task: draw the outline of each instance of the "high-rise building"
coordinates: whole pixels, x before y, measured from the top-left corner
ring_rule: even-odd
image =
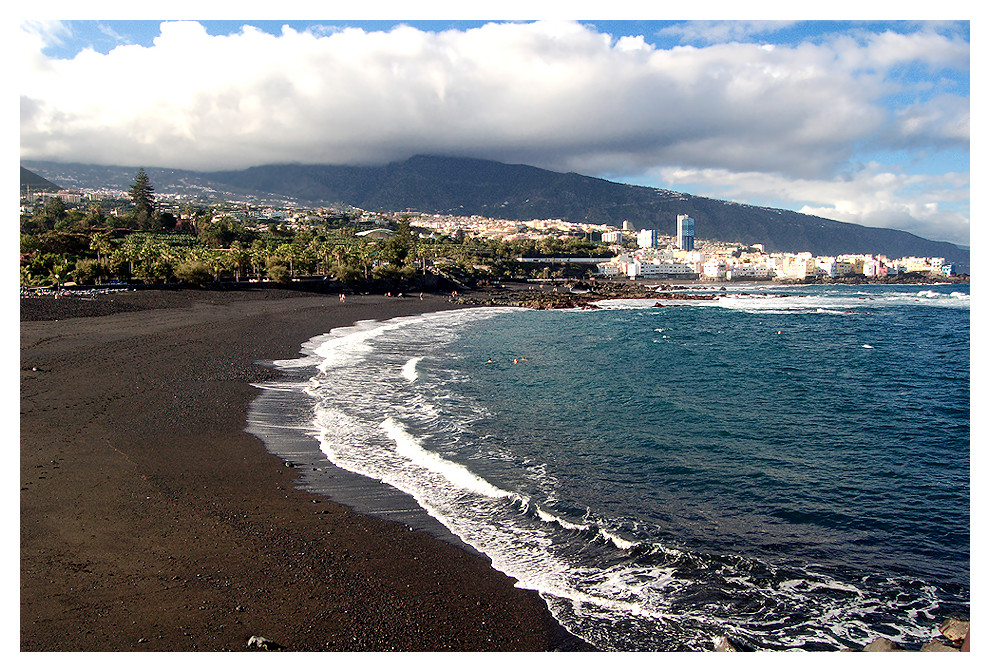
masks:
[[[695,241],[695,226],[693,218],[686,215],[677,215],[677,242],[680,249],[685,250],[693,250]]]
[[[639,248],[655,248],[658,246],[659,234],[658,230],[648,229],[638,231],[637,241]]]

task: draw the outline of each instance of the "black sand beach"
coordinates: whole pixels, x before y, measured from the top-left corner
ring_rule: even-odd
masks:
[[[260,361],[295,357],[306,339],[353,322],[457,307],[442,296],[409,297],[351,296],[342,304],[337,296],[263,289],[251,291],[141,291],[99,296],[93,300],[45,297],[21,299],[20,646],[22,651],[244,651],[249,637],[260,635],[291,651],[541,651],[575,648],[536,594],[515,588],[512,580],[492,569],[487,559],[400,524],[365,515],[293,486],[300,475],[245,430],[247,408],[258,391],[252,384],[278,375]]]

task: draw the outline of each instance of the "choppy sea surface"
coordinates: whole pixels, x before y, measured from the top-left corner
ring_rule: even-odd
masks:
[[[305,344],[302,357],[278,365],[303,373],[298,396],[323,453],[337,467],[381,481],[410,494],[427,513],[525,588],[539,591],[555,617],[570,631],[603,650],[706,650],[720,635],[753,649],[831,650],[864,645],[881,635],[915,648],[932,637],[934,625],[947,615],[968,616],[970,539],[969,285],[734,287],[706,301],[652,299],[602,301],[599,310],[540,311],[508,308],[470,308],[338,328]]]

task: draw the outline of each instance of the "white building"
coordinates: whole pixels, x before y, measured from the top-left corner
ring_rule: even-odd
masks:
[[[905,272],[930,272],[935,268],[941,269],[941,267],[944,263],[944,259],[940,258],[932,259],[924,257],[906,257],[899,260],[901,266]]]
[[[596,266],[599,274],[608,278],[618,277],[622,272],[620,265],[616,260],[600,263]]]
[[[783,267],[778,267],[775,271],[776,275],[796,279],[804,279],[808,277],[814,277],[817,273],[817,265],[815,259],[810,252],[803,252],[796,255],[786,253],[783,257]]]
[[[639,278],[656,278],[672,276],[682,276],[697,275],[697,270],[693,265],[659,259],[655,260],[635,258],[632,262],[625,263],[624,274],[632,279]]]
[[[717,257],[712,257],[705,262],[701,273],[706,277],[718,280],[722,280],[726,278],[727,269],[725,260]]]
[[[836,259],[833,257],[818,257],[816,260],[816,267],[825,275],[829,277],[836,277]]]
[[[726,270],[726,280],[754,279],[771,279],[774,275],[774,271],[769,267],[763,264],[745,263],[733,266]]]
[[[876,277],[881,274],[880,272],[881,266],[880,262],[871,258],[864,259],[863,275],[867,277]]]
[[[680,262],[664,261],[659,263],[659,275],[696,275],[700,272],[695,264]]]
[[[637,236],[637,243],[640,248],[656,248],[658,244],[659,234],[657,230],[650,229],[640,230]]]

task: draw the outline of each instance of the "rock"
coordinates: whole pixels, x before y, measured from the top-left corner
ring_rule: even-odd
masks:
[[[258,635],[254,635],[249,638],[247,644],[247,648],[255,648],[268,651],[281,649],[283,647],[273,641]]]
[[[970,628],[970,622],[953,618],[948,618],[939,626],[939,630],[943,636],[957,644],[961,644]]]
[[[895,642],[883,637],[879,637],[865,647],[864,647],[863,651],[868,652],[879,652],[902,651],[906,650]]]
[[[950,646],[948,646],[937,640],[932,640],[932,641],[922,646],[920,651],[925,652],[958,652],[960,649]]]
[[[720,652],[735,652],[739,650],[730,642],[728,638],[723,636],[724,637],[718,637],[714,640],[715,648],[714,650]]]

